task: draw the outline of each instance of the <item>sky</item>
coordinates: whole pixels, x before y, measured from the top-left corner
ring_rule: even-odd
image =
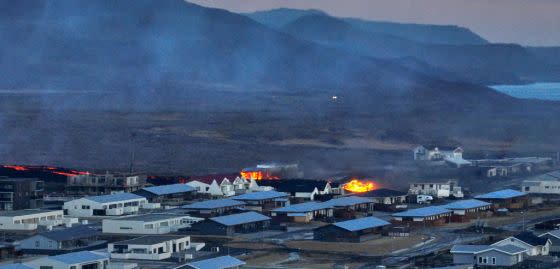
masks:
[[[248,12],[283,7],[304,9],[313,8],[320,9],[332,15],[342,17],[357,17],[366,19],[387,21],[402,22],[457,25],[469,28],[491,42],[508,43],[515,43],[530,46],[560,46],[560,0],[189,0],[193,2],[204,6],[223,8],[235,12]]]

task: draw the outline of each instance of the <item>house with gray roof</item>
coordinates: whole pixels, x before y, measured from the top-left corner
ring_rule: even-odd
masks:
[[[312,220],[322,218],[329,218],[333,216],[333,208],[330,204],[312,201],[303,203],[295,204],[284,207],[273,209],[270,213],[274,221],[278,223],[285,222],[301,222],[306,223]]]
[[[136,214],[142,208],[148,204],[147,198],[131,193],[118,193],[114,194],[97,196],[90,196],[65,202],[63,208],[67,215],[79,217],[102,216],[117,216],[129,214]]]
[[[53,256],[49,256],[37,259],[23,263],[26,265],[36,269],[41,269],[45,268],[54,269],[105,269],[109,264],[109,259],[108,255],[101,253],[89,251],[80,251],[78,252],[74,252]]]
[[[354,213],[359,212],[367,214],[367,213],[371,213],[374,209],[374,201],[369,198],[351,195],[352,196],[345,196],[333,199],[323,202],[323,204],[330,206],[333,208],[335,216],[341,218],[351,218],[356,217]]]
[[[159,203],[165,205],[175,205],[184,204],[184,201],[188,201],[194,199],[197,192],[195,188],[189,185],[185,184],[178,183],[174,184],[156,186],[146,187],[141,189],[134,192],[136,194],[144,197],[151,203]]]
[[[228,256],[223,256],[207,259],[197,261],[188,263],[186,268],[191,269],[237,269],[246,264],[245,262],[231,256],[227,255]]]
[[[519,210],[527,208],[529,206],[529,202],[528,195],[525,193],[520,191],[509,189],[504,189],[475,196],[475,199],[485,201],[493,204],[493,209],[505,208],[509,210]]]
[[[513,236],[511,236],[495,243],[491,246],[496,246],[513,245],[522,248],[526,250],[527,255],[532,256],[545,256],[549,254],[551,243],[549,239],[545,237],[541,237],[537,236],[531,232],[522,232]]]
[[[107,241],[99,239],[101,232],[93,227],[85,225],[78,225],[69,228],[57,229],[36,234],[21,241],[18,247],[19,250],[27,254],[38,254],[53,255],[79,251],[84,250],[88,250],[104,248],[107,244]]]
[[[450,251],[453,256],[453,260],[454,264],[470,264],[482,267],[508,267],[513,266],[523,261],[527,255],[525,250],[526,249],[509,244],[501,246],[477,245],[454,245]]]
[[[178,231],[184,228],[189,228],[192,224],[203,220],[202,218],[192,217],[187,215],[179,214],[157,213],[150,214],[134,215],[102,220],[102,229],[103,233],[112,234],[125,234],[148,235],[165,234]]]
[[[372,216],[370,217],[366,217],[329,224],[325,226],[314,229],[314,239],[316,240],[336,242],[361,242],[379,237],[380,237],[384,229],[390,225],[390,223],[384,220]]]
[[[469,199],[467,200],[460,200],[441,206],[444,208],[453,211],[453,214],[450,221],[457,222],[468,222],[472,218],[480,217],[484,216],[484,212],[490,211],[492,204],[484,201],[473,199]]]
[[[230,236],[236,233],[251,233],[266,230],[270,225],[270,217],[251,211],[242,213],[222,216],[210,218],[200,222],[194,223],[192,226],[192,230],[200,234],[209,235],[219,235]]]
[[[289,205],[289,194],[287,193],[275,191],[260,191],[256,192],[253,192],[231,197],[231,199],[244,202],[247,209],[255,211],[266,212],[276,208],[283,207]]]
[[[392,221],[397,224],[424,225],[441,225],[449,222],[453,211],[437,206],[428,206],[430,207],[425,207],[413,209],[393,214],[392,217]]]
[[[182,260],[194,258],[193,251],[199,251],[206,245],[203,243],[192,243],[189,236],[181,235],[149,235],[117,242],[111,243],[108,246],[108,251],[112,259],[137,260],[164,260],[181,256]]]
[[[216,216],[233,213],[239,210],[243,210],[245,206],[245,202],[235,200],[231,199],[218,199],[214,200],[208,200],[199,202],[195,202],[187,205],[182,206],[181,208],[186,210],[188,213],[192,213],[199,216],[210,217]]]
[[[553,254],[556,255],[560,254],[560,230],[552,230],[554,231],[547,232],[543,234],[539,235],[539,237],[548,239],[550,242],[550,247],[549,254]]]

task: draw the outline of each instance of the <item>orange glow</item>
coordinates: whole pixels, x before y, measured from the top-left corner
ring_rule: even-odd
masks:
[[[279,179],[279,177],[269,175],[269,174],[262,171],[241,171],[240,173],[243,178],[248,179],[261,180],[265,179],[269,180],[274,179]]]
[[[370,191],[374,190],[378,188],[378,186],[375,182],[369,181],[361,181],[357,179],[354,179],[349,182],[345,184],[343,188],[348,191],[352,192],[361,193]]]
[[[21,166],[11,165],[13,166],[7,165],[3,167],[13,169],[17,171],[27,171],[28,169],[27,167]]]

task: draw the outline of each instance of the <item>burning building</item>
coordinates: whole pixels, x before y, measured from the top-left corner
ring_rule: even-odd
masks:
[[[262,180],[265,179],[300,178],[304,175],[299,169],[299,166],[296,164],[283,164],[271,163],[269,164],[260,164],[255,167],[247,168],[244,169],[240,172],[243,178],[248,179]]]
[[[376,182],[367,180],[363,180],[353,179],[347,183],[343,185],[344,190],[354,193],[363,193],[375,190],[379,188],[379,186]]]

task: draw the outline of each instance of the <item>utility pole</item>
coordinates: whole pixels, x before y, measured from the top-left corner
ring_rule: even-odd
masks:
[[[135,141],[136,133],[132,132],[130,135],[130,160],[129,169],[129,173],[132,174],[134,170],[135,152]]]

